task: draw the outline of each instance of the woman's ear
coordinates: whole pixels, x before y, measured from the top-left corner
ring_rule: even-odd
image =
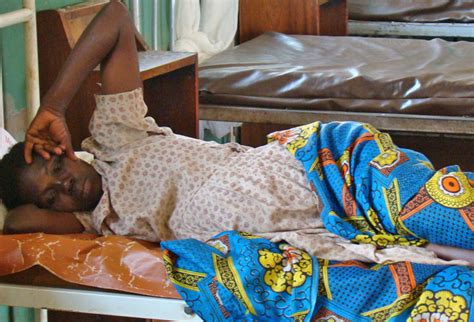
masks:
[[[0,231],[3,231],[5,220],[6,217],[8,212],[5,206],[0,201]]]

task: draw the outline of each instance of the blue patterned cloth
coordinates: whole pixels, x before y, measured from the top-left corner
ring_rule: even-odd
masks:
[[[389,245],[422,245],[427,242],[469,249],[474,249],[474,174],[461,171],[457,166],[448,167],[436,172],[427,158],[418,152],[396,147],[387,133],[381,133],[369,125],[351,122],[322,124],[317,122],[311,124],[271,134],[269,140],[277,140],[282,144],[303,164],[310,182],[323,205],[322,219],[326,228],[330,231],[352,241],[360,243],[370,243],[382,247]]]
[[[367,264],[354,261],[338,262],[318,259],[284,243],[275,244],[265,239],[233,231],[221,233],[206,243],[191,239],[163,242],[162,247],[165,251],[164,259],[169,277],[184,300],[205,321],[394,321],[471,321],[474,281],[474,273],[466,267],[452,267],[416,264],[402,262],[389,265]]]
[[[276,245],[265,239],[238,232],[221,233],[206,243],[191,239],[162,242],[161,247],[167,251],[164,257],[169,277],[183,298],[201,318],[207,321],[254,321],[257,316],[262,321],[281,321],[306,320],[307,316],[311,317],[316,304],[319,274],[313,274],[313,270],[318,271],[318,264],[306,253],[284,244]]]
[[[469,268],[426,265],[402,262],[385,265],[360,263],[356,261],[338,262],[318,259],[285,243],[274,244],[265,239],[238,232],[224,232],[205,243],[194,240],[183,240],[162,242],[168,275],[183,298],[202,319],[209,321],[472,321],[474,274]],[[387,134],[380,133],[369,125],[348,122],[324,124],[316,123],[271,134],[269,140],[278,140],[303,164],[314,192],[318,195],[323,206],[322,219],[328,230],[354,242],[374,244],[379,247],[391,245],[421,245],[428,242],[474,249],[474,177],[472,173],[462,173],[458,167],[448,167],[436,172],[424,156],[416,152],[396,147]]]

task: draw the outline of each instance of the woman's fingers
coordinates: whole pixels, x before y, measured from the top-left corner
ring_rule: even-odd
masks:
[[[35,146],[34,144],[33,150],[43,158],[46,160],[49,160],[51,158],[50,153],[46,150],[45,150],[43,145],[40,145],[36,144]]]
[[[77,160],[72,145],[68,128],[64,117],[48,110],[47,108],[40,108],[40,110],[31,124],[26,136],[25,143],[24,157],[27,164],[31,164],[33,161],[33,153],[35,152],[48,161],[52,155],[60,155],[64,153],[70,160]]]
[[[34,143],[30,141],[26,140],[28,141],[25,141],[24,158],[27,164],[31,164],[32,162],[32,153],[34,145]]]
[[[72,160],[76,160],[77,159],[74,152],[70,136],[69,130],[66,123],[64,119],[60,118],[51,123],[49,130],[51,136],[55,141],[60,149],[61,149],[61,153],[65,153],[66,157]]]
[[[48,161],[51,157],[51,154],[60,155],[64,152],[60,145],[50,139],[47,139],[32,135],[33,134],[27,134],[27,139],[26,137],[25,144],[24,157],[27,164],[31,164],[33,160],[32,153],[35,152]]]
[[[40,155],[46,159],[49,159],[50,155],[46,153],[43,153],[43,149],[38,147],[42,147],[46,142],[47,141],[31,133],[27,133],[26,136],[25,142],[24,157],[27,164],[31,164],[33,160],[32,154],[33,150],[40,154]]]
[[[72,160],[77,160],[77,157],[75,153],[70,140],[67,140],[65,144],[60,144],[60,147],[65,154],[67,158],[71,159]]]
[[[63,152],[63,150],[58,145],[53,142],[49,141],[50,142],[44,143],[42,148],[46,151],[51,154],[61,155]]]

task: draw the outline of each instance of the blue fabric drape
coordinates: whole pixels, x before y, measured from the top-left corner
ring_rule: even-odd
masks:
[[[438,265],[427,265],[402,262],[388,265],[370,264],[353,261],[343,262],[320,260],[284,243],[275,244],[263,238],[233,231],[222,233],[205,243],[190,239],[163,242],[162,247],[165,251],[164,259],[169,277],[186,303],[205,321],[301,321],[320,320],[343,321],[432,321],[471,321],[474,284],[474,273],[466,267],[453,267]]]
[[[305,168],[308,178],[323,205],[322,216],[325,227],[330,231],[352,241],[360,243],[370,243],[380,247],[391,245],[422,245],[427,242],[469,249],[474,249],[474,173],[463,172],[456,166],[452,166],[436,171],[425,156],[417,152],[396,147],[388,134],[380,132],[369,125],[352,122],[321,124],[318,122],[269,135],[269,140],[277,140],[286,147]]]

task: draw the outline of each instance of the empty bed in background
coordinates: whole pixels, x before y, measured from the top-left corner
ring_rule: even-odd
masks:
[[[259,145],[265,142],[265,133],[316,120],[325,122],[353,120],[370,123],[378,128],[395,134],[395,143],[419,150],[427,155],[439,167],[455,162],[469,170],[471,166],[461,151],[474,150],[474,65],[472,59],[474,43],[465,42],[451,43],[440,40],[392,39],[344,37],[326,37],[314,35],[287,35],[276,33],[269,33],[214,56],[200,66],[200,119],[245,122],[242,128],[242,144]],[[262,17],[282,13],[278,10],[266,5],[266,1],[254,1],[252,10],[258,10],[258,4],[262,5]],[[252,28],[242,23],[243,19],[248,14],[241,2],[240,13],[240,31]],[[267,29],[292,33],[290,20],[286,29],[268,24]],[[345,17],[344,10],[340,10],[341,20]],[[302,17],[293,16],[298,21],[305,21]],[[264,28],[259,26],[255,36]]]

